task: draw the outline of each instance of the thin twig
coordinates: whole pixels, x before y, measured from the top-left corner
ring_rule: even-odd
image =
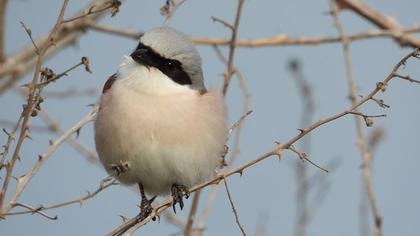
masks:
[[[53,56],[64,47],[71,45],[75,42],[80,35],[90,28],[98,31],[131,38],[137,40],[142,34],[142,32],[135,31],[99,24],[94,24],[91,20],[98,20],[98,18],[103,16],[103,13],[89,16],[82,21],[74,21],[66,24],[66,31],[61,32],[56,38],[56,47],[48,51],[46,58]],[[33,68],[33,63],[32,59],[35,54],[32,44],[23,49],[18,53],[9,57],[3,64],[0,64],[0,81],[3,77],[6,81],[0,84],[0,94],[4,93],[9,88],[15,84],[20,78]],[[236,47],[256,47],[301,45],[314,46],[322,44],[338,43],[342,40],[339,36],[306,37],[308,36],[293,37],[281,34],[273,37],[252,39],[238,39],[235,44]],[[404,28],[399,31],[391,30],[378,30],[347,35],[348,40],[352,42],[354,41],[370,39],[381,37],[399,37],[402,35],[412,34],[420,31],[420,25],[412,27]],[[194,37],[193,42],[198,45],[215,45],[226,46],[230,45],[230,40],[221,38]],[[43,43],[39,43],[47,39],[45,37],[35,41],[39,45]],[[102,2],[105,0],[97,0],[94,2]]]
[[[278,156],[282,154],[283,150],[287,149],[296,142],[314,130],[324,125],[349,114],[349,112],[353,111],[368,101],[380,91],[383,91],[383,87],[379,85],[385,85],[392,80],[401,66],[406,64],[408,59],[412,57],[418,57],[420,54],[420,49],[416,49],[403,57],[394,67],[388,76],[383,81],[379,82],[373,90],[367,95],[358,100],[355,104],[350,106],[347,110],[335,114],[326,118],[316,121],[304,129],[301,129],[299,134],[295,136],[285,143],[277,145],[274,149],[263,154],[257,158],[229,171],[218,175],[212,179],[188,189],[191,193],[204,188],[210,185],[218,184],[224,178],[226,178],[235,174],[242,174],[244,170],[272,156]],[[134,231],[146,224],[154,217],[159,216],[162,212],[173,204],[173,198],[167,198],[155,207],[151,214],[140,222],[138,217],[133,218],[126,221],[111,232],[106,235],[109,236],[120,235],[128,230]]]
[[[113,16],[119,11],[119,7],[121,4],[121,2],[117,0],[111,0],[107,2],[107,4],[101,7],[96,7],[98,6],[93,5],[89,8],[87,12],[77,16],[72,17],[68,19],[62,21],[62,23],[67,23],[73,21],[78,20],[82,18],[86,17],[90,15],[100,13],[105,11],[109,9],[112,9],[112,13],[111,16]]]
[[[222,90],[224,97],[227,93],[227,92],[234,70],[234,58],[236,46],[237,35],[239,26],[240,18],[242,11],[244,0],[238,0],[238,5],[236,13],[235,20],[233,24],[233,26],[231,38],[229,44],[229,53],[227,63],[227,68],[225,73],[223,89]]]
[[[96,116],[98,109],[96,105],[91,112],[72,127],[55,140],[50,142],[50,145],[45,153],[40,155],[39,156],[38,160],[26,174],[19,177],[16,177],[17,181],[17,185],[15,191],[11,197],[7,206],[2,209],[2,214],[8,213],[12,208],[21,194],[28,184],[39,170],[52,155],[59,146],[69,138],[72,134],[76,133],[86,124],[92,121]]]
[[[193,198],[191,209],[188,216],[187,222],[184,229],[184,236],[190,236],[192,231],[192,226],[193,228],[194,221],[198,207],[199,198],[200,198],[201,191],[199,190],[200,191],[196,191]]]
[[[379,28],[383,29],[392,30],[398,33],[393,38],[402,46],[420,47],[420,39],[413,36],[409,36],[401,34],[402,27],[400,25],[395,19],[383,15],[378,11],[366,4],[361,0],[335,0],[335,1],[341,9],[349,9],[358,14],[367,20],[378,26]]]
[[[34,59],[37,55],[32,43],[29,44],[15,54],[7,57],[4,62],[0,64],[0,81],[4,78],[4,82],[0,84],[0,95],[16,84],[25,74],[34,69],[36,62]],[[69,22],[65,24],[65,27],[61,27],[54,39],[54,46],[47,51],[44,56],[45,59],[52,57],[66,47],[74,44],[79,37],[84,33],[88,27],[85,22],[86,21],[92,22],[98,20],[105,15],[105,12],[100,13],[87,16],[82,20]],[[35,44],[39,46],[50,43],[48,34],[35,40]],[[94,0],[84,9],[88,9],[93,5],[100,7],[107,3],[110,0]]]
[[[48,91],[44,90],[42,95],[46,98],[55,99],[63,99],[81,97],[91,97],[97,95],[97,89],[94,87],[87,88],[82,90],[77,89],[73,87],[74,88],[69,88],[62,90],[58,90]],[[25,94],[26,97],[28,92],[26,88],[25,88],[20,87],[15,89],[15,92],[22,94]]]
[[[231,207],[234,214],[236,223],[238,226],[243,236],[245,236],[247,235],[241,223],[240,223],[238,214],[233,202],[228,186],[226,178],[223,178],[223,180],[225,187],[226,191]]]
[[[46,80],[36,84],[36,87],[41,88],[39,87],[43,87],[51,83],[56,81],[62,77],[65,76],[71,71],[82,65],[85,65],[82,58],[81,62],[78,63],[65,70],[65,71],[59,74],[51,76],[51,77],[46,79]],[[85,58],[87,57],[82,57]]]
[[[55,36],[61,25],[61,22],[64,16],[64,13],[68,3],[68,0],[64,0],[59,16],[58,16],[55,24],[48,37],[49,40],[44,44],[40,46],[40,49],[36,64],[33,78],[31,84],[27,87],[31,90],[28,97],[28,101],[22,114],[23,118],[18,140],[14,151],[11,160],[7,166],[6,171],[7,171],[6,176],[4,180],[0,194],[0,216],[3,214],[8,212],[10,205],[4,209],[3,206],[7,190],[11,179],[15,164],[19,157],[20,149],[25,139],[27,138],[28,132],[27,126],[29,121],[29,118],[32,112],[39,100],[39,96],[36,96],[36,84],[39,78],[39,72],[43,61],[43,57],[49,47],[53,44]],[[13,203],[17,202],[15,200]]]
[[[6,144],[3,145],[3,150],[0,154],[1,158],[0,163],[0,171],[4,166],[4,162],[8,153],[9,153],[10,146],[15,139],[17,130],[20,126],[23,119],[22,115],[15,124],[12,124],[13,128],[14,127],[11,132],[9,132],[5,129],[3,127],[3,132],[7,135],[7,139]]]
[[[38,208],[35,208],[27,204],[20,203],[16,203],[15,202],[14,207],[22,207],[28,209],[29,209],[28,213],[35,214],[35,213],[45,217],[46,218],[52,220],[57,220],[58,218],[56,214],[54,217],[50,216]]]
[[[96,152],[97,151],[92,150],[79,141],[77,141],[77,139],[73,137],[69,137],[66,141],[72,148],[85,157],[86,157],[88,161],[95,164],[99,164],[99,158]],[[49,130],[58,134],[58,135],[62,135],[66,132],[60,127],[60,124],[50,116],[48,112],[44,109],[39,113],[40,116],[47,126]]]
[[[378,211],[371,173],[370,164],[372,155],[363,132],[361,121],[359,117],[355,116],[355,123],[357,135],[357,142],[362,159],[363,166],[362,169],[362,175],[364,184],[367,192],[373,218],[375,222],[375,235],[379,236],[383,235],[382,227],[382,223],[381,217]],[[338,6],[335,2],[331,2],[331,11],[334,23],[341,38],[342,42],[343,52],[345,61],[346,73],[346,77],[348,82],[349,88],[349,96],[352,105],[355,105],[357,101],[356,98],[357,91],[357,87],[354,82],[353,78],[351,57],[350,50],[350,43],[344,35],[344,30],[341,24],[340,20],[338,16]],[[367,118],[367,116],[359,112],[356,108],[353,113],[363,117],[365,121],[367,126],[372,126],[372,121]],[[394,71],[392,77],[395,78],[396,76],[396,71]],[[343,2],[348,2],[347,0]],[[341,0],[337,1],[340,2]]]
[[[395,74],[395,77],[405,80],[406,80],[413,83],[419,83],[420,85],[420,81],[413,79],[408,75],[407,76],[403,76],[398,74]]]
[[[108,33],[112,34],[117,35],[128,37],[136,40],[144,34],[144,32],[140,32],[127,29],[124,29],[119,27],[115,27],[103,24],[100,24],[93,21],[86,21],[86,26],[87,26],[92,29],[101,32]]]
[[[39,54],[39,49],[34,40],[32,36],[32,30],[27,27],[24,22],[20,21],[22,22],[20,22],[22,26],[25,30],[25,31],[30,39],[35,49],[36,54]]]
[[[299,46],[303,45],[310,46],[316,46],[321,44],[340,43],[342,39],[338,36],[327,36],[313,37],[305,36],[295,37],[282,34],[280,34],[273,37],[250,39],[237,39],[235,45],[237,47],[258,47],[281,46]],[[404,28],[398,31],[392,30],[374,30],[346,35],[346,37],[350,42],[385,37],[390,37],[394,38],[416,33],[420,31],[420,25],[416,25],[416,26]],[[138,39],[143,33],[138,31],[94,23],[86,22],[86,25],[95,30],[134,39]],[[192,42],[198,45],[221,46],[230,46],[230,40],[222,38],[196,37],[192,37]]]
[[[5,23],[6,13],[8,2],[8,0],[0,0],[0,63],[3,63],[5,59],[5,34],[6,30]]]
[[[87,200],[91,199],[104,190],[113,185],[118,185],[117,180],[111,177],[107,177],[101,181],[99,187],[95,190],[92,192],[87,191],[87,193],[85,196],[72,200],[66,201],[61,203],[55,204],[48,206],[42,206],[35,208],[31,208],[27,211],[10,212],[5,214],[7,216],[15,215],[30,214],[39,213],[43,211],[59,208],[66,206],[77,204],[81,205]],[[16,202],[13,207],[18,206]]]
[[[160,9],[162,15],[166,16],[164,21],[163,24],[164,25],[169,25],[170,21],[178,8],[179,7],[187,0],[178,0],[180,1],[174,0],[167,0],[165,6],[162,7],[161,10]]]
[[[303,165],[300,161],[296,161],[295,168],[297,184],[296,197],[296,215],[295,220],[294,235],[298,236],[302,236],[306,235],[306,229],[310,220],[308,201],[310,189],[309,185],[307,165]],[[289,63],[288,67],[298,88],[302,102],[302,111],[300,121],[300,127],[304,127],[310,124],[313,118],[314,110],[313,92],[309,83],[304,77],[302,70],[301,62],[297,59],[292,59]],[[311,135],[307,135],[307,137],[299,142],[300,149],[302,149],[304,153],[310,153],[311,145]],[[317,188],[319,183],[315,183]]]
[[[226,157],[223,158],[223,166],[227,166],[227,170],[231,169],[232,164],[236,161],[240,153],[241,135],[244,122],[246,117],[250,115],[252,111],[250,109],[250,103],[251,95],[245,80],[240,70],[234,68],[239,79],[239,83],[243,98],[242,111],[242,117],[236,122],[231,126],[226,142],[226,144],[231,137],[233,131],[235,131],[234,142],[232,146],[232,151],[230,151],[230,157],[226,163]],[[217,195],[218,195],[221,185],[214,185],[209,192],[208,197],[201,215],[200,220],[197,227],[199,229],[204,229],[210,215],[210,211],[213,207]],[[214,51],[220,60],[226,65],[226,60],[224,56],[220,50],[217,46],[213,46]]]
[[[309,159],[307,158],[307,154],[299,151],[296,148],[295,149],[293,145],[290,145],[287,149],[291,150],[293,152],[298,155],[298,156],[302,161],[306,161],[319,169],[327,173],[329,172],[328,170],[320,166]]]

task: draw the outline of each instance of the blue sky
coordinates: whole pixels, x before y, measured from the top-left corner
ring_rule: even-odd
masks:
[[[292,76],[287,69],[287,62],[292,58],[298,58],[302,63],[304,76],[312,86],[315,103],[314,121],[344,110],[349,106],[343,56],[340,44],[326,44],[315,46],[289,46],[237,49],[235,64],[243,74],[251,94],[251,109],[255,112],[247,119],[243,129],[240,155],[234,166],[245,163],[274,148],[275,142],[285,142],[298,133],[302,102]],[[374,154],[373,178],[379,211],[383,218],[383,228],[386,235],[420,235],[418,220],[420,216],[419,165],[419,144],[420,86],[401,80],[393,80],[385,93],[377,95],[391,106],[385,110],[370,102],[360,109],[368,115],[387,114],[387,118],[374,118],[374,128],[364,128],[367,134],[377,127],[382,127],[387,135]],[[309,175],[323,175],[330,187],[323,202],[316,202],[310,207],[318,209],[307,229],[308,235],[359,235],[359,210],[361,191],[361,159],[356,144],[356,136],[353,117],[346,117],[319,128],[311,136],[312,148],[309,158],[324,167],[334,159],[339,166],[328,175],[313,166],[307,165]],[[281,161],[273,157],[245,171],[242,177],[235,175],[228,179],[231,191],[241,222],[249,235],[253,235],[259,218],[267,224],[266,235],[293,235],[296,201],[295,156],[287,151]],[[121,223],[120,215],[133,216],[138,212],[139,194],[129,188],[117,186],[109,189],[81,206],[76,205],[50,211],[50,215],[58,215],[58,221],[51,221],[36,215],[12,216],[0,222],[2,235],[103,235]],[[329,9],[328,1],[263,1],[247,0],[244,6],[238,38],[257,38],[274,36],[281,33],[291,36],[332,36],[337,35],[330,16],[325,14]],[[106,175],[102,168],[89,162],[66,144],[61,146],[33,180],[21,197],[21,202],[36,206],[57,203],[82,196],[89,190],[94,190]],[[136,46],[135,40],[96,32],[88,31],[78,42],[43,64],[60,72],[79,61],[82,56],[88,56],[93,70],[91,75],[79,68],[58,82],[50,85],[45,91],[60,91],[71,88],[81,89],[94,88],[99,91],[107,78],[114,73],[123,56]],[[410,49],[401,47],[390,39],[381,38],[355,42],[351,45],[354,79],[362,95],[366,94],[388,75],[392,68]],[[60,8],[61,1],[10,1],[7,13],[6,50],[10,55],[28,44],[29,40],[19,22],[23,21],[31,29],[35,38],[45,34],[51,28]],[[228,38],[231,33],[220,24],[212,22],[211,15],[232,22],[236,8],[236,1],[221,1],[189,0],[179,8],[171,22],[172,26],[192,36]],[[113,18],[105,17],[101,23],[137,30],[146,30],[160,25],[164,21],[158,10],[165,2],[148,0],[136,1],[124,1],[118,15]],[[99,96],[98,92],[95,96],[64,99],[46,98],[43,107],[65,128],[69,128],[90,110],[89,104],[95,103]],[[223,187],[217,197],[206,228],[207,235],[239,235],[238,229]],[[395,1],[387,0],[370,0],[368,4],[396,19],[404,26],[412,26],[419,23],[420,2],[412,0]],[[48,146],[48,140],[54,138],[55,134],[34,132],[32,141],[26,141],[15,174],[24,174]],[[221,85],[225,68],[209,46],[197,46],[203,60],[204,76],[208,87]],[[0,119],[16,120],[20,113],[23,100],[12,91],[0,98]],[[236,77],[232,82],[227,99],[230,124],[241,116],[242,96]],[[340,13],[345,32],[352,33],[377,29],[351,12]],[[160,223],[152,222],[139,230],[136,235],[169,235],[179,230],[162,218]],[[410,60],[401,73],[420,79],[420,61]],[[92,124],[82,129],[79,141],[94,149]],[[70,16],[84,5],[85,1],[70,1],[66,16]],[[186,217],[191,203],[188,199],[185,210],[177,216]],[[32,118],[31,124],[44,124],[37,118]],[[23,84],[31,79],[31,72],[19,84]],[[200,205],[202,210],[208,191],[206,190]],[[4,144],[6,136],[0,134],[0,143]]]

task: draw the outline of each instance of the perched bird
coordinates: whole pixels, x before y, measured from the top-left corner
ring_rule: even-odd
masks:
[[[140,39],[138,46],[129,56],[125,56],[116,73],[109,78],[105,84],[100,102],[100,107],[94,127],[96,147],[100,160],[107,172],[115,176],[121,183],[129,185],[138,184],[141,195],[141,212],[152,212],[151,203],[156,196],[171,193],[174,200],[173,209],[177,203],[183,208],[183,196],[189,197],[188,188],[206,180],[214,171],[221,159],[227,134],[225,107],[223,97],[219,91],[205,89],[200,57],[188,36],[169,27],[159,27],[145,33]],[[149,201],[145,193],[155,196]]]

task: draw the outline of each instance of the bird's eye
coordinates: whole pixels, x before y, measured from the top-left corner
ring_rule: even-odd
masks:
[[[167,61],[165,64],[167,68],[172,69],[173,69],[178,65],[173,61]]]

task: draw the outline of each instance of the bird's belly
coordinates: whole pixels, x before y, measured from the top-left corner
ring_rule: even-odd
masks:
[[[168,193],[172,184],[179,184],[190,187],[206,179],[212,174],[220,159],[220,155],[222,151],[226,134],[226,128],[224,122],[224,111],[220,113],[210,112],[205,107],[215,105],[205,100],[192,101],[188,96],[184,98],[178,97],[176,104],[173,100],[163,97],[156,97],[140,96],[134,93],[132,98],[127,92],[122,96],[116,95],[103,98],[95,126],[95,139],[98,152],[101,162],[110,174],[116,175],[115,167],[120,165],[126,166],[117,178],[124,184],[130,184],[141,183],[147,192],[154,194],[163,194]],[[127,99],[132,101],[123,101]]]

